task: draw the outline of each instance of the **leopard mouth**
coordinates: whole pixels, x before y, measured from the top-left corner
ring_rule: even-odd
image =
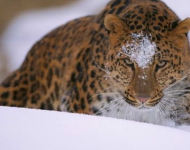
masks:
[[[150,101],[152,100],[147,101],[144,103],[140,102],[138,99],[134,100],[130,100],[129,98],[125,98],[125,101],[130,105],[135,108],[139,110],[146,110],[151,109],[157,106],[160,102],[162,98],[162,97],[158,99],[157,99]]]
[[[126,98],[124,98],[127,103],[132,106],[136,108],[140,106],[141,104],[137,101],[133,100],[129,100],[131,99],[124,97]]]

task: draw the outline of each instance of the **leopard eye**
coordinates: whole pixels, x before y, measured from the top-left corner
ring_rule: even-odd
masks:
[[[127,65],[132,65],[134,63],[131,59],[125,58],[124,60]]]
[[[161,60],[163,61],[159,61],[157,64],[157,66],[161,68],[162,67],[164,67],[167,63],[169,61],[165,60]]]

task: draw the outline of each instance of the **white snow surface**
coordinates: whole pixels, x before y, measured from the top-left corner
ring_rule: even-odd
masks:
[[[23,108],[18,108],[0,107],[0,144],[1,150],[67,150],[77,150],[75,149],[84,150],[190,150],[190,133],[182,130],[142,123],[117,119],[84,115],[78,114],[73,114],[61,112],[47,111],[27,109]]]

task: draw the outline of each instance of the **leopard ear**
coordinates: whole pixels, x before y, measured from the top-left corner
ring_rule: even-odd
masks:
[[[176,39],[178,37],[183,37],[181,36],[187,35],[188,31],[189,33],[190,27],[190,18],[186,18],[186,19],[180,22],[177,26],[177,27],[174,28],[170,33],[171,36],[175,37],[176,35]]]
[[[187,35],[190,30],[190,18],[188,18],[184,20],[179,23],[173,30],[169,32],[169,37],[174,44],[179,48],[182,50],[182,49],[186,51],[183,51],[186,56],[187,52],[189,55],[189,42],[187,36]]]
[[[124,21],[120,18],[117,16],[112,14],[108,14],[105,18],[104,20],[104,24],[107,30],[109,30],[111,32],[116,33],[122,31],[126,29],[126,25]]]

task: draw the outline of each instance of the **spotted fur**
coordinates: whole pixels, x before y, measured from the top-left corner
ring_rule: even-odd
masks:
[[[32,47],[21,67],[12,73],[6,80],[1,83],[0,90],[0,105],[64,111],[89,114],[93,114],[160,124],[167,124],[172,121],[176,124],[190,124],[190,101],[189,96],[190,90],[189,77],[190,57],[189,44],[187,34],[190,28],[190,19],[181,21],[175,13],[162,2],[159,0],[111,0],[100,14],[81,18],[71,21],[49,33]],[[146,51],[147,48],[144,40],[148,41],[149,46],[156,45],[153,50],[156,51],[145,68],[141,67],[139,62],[131,58],[136,45],[145,46],[141,51]],[[150,57],[145,56],[144,61]]]

